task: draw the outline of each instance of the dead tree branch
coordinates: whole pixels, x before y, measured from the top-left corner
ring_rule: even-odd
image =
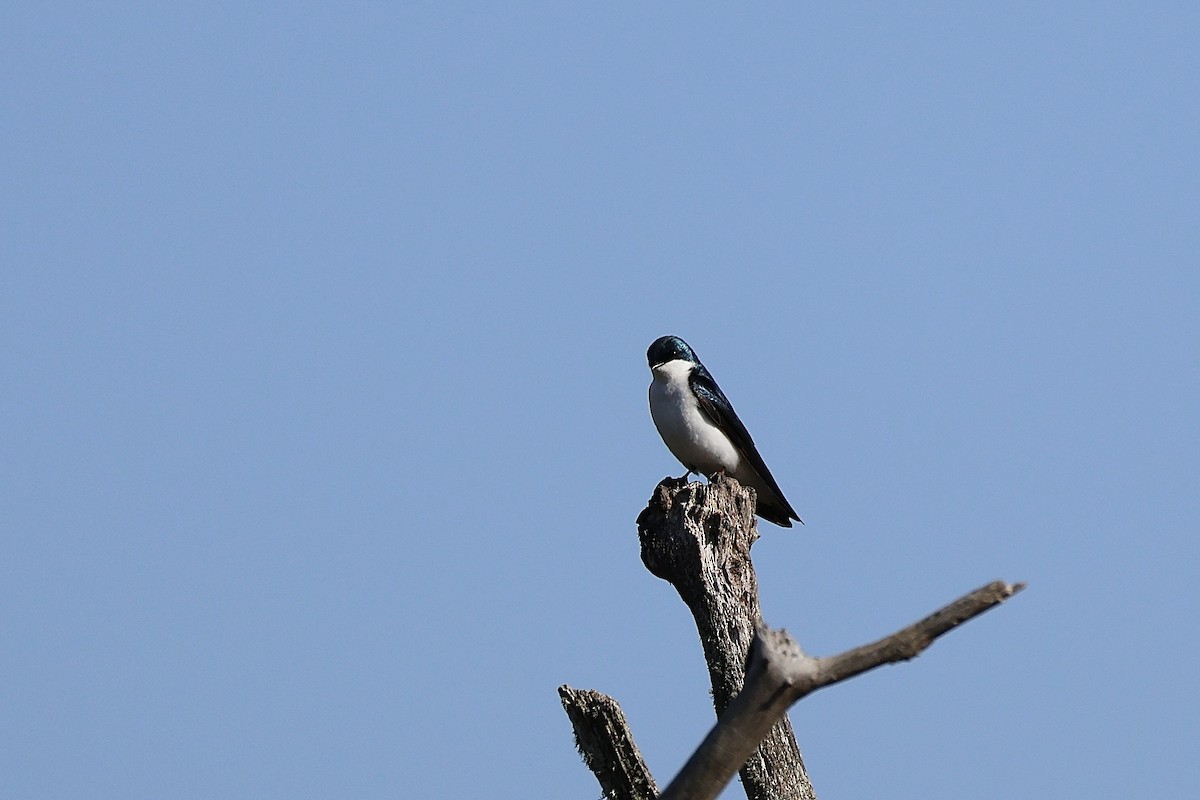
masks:
[[[604,798],[608,800],[654,800],[658,795],[657,786],[634,741],[623,712],[615,699],[594,690],[577,690],[564,685],[559,688],[560,699],[573,725],[577,747],[586,764],[600,782]]]
[[[758,537],[752,492],[730,478],[718,477],[707,485],[669,478],[660,483],[638,522],[643,561],[651,573],[672,583],[693,614],[708,665],[718,722],[661,797],[665,800],[711,800],[739,770],[749,800],[816,800],[785,711],[794,703],[816,690],[886,664],[914,658],[940,636],[1011,597],[1025,586],[997,581],[964,596],[918,622],[876,642],[825,658],[808,657],[786,631],[769,629],[763,624],[750,548]],[[655,784],[638,751],[618,704],[603,694],[563,687],[559,691],[574,728],[579,751],[600,782],[607,799],[649,800],[656,796]]]
[[[716,797],[753,750],[754,744],[772,728],[792,704],[818,689],[837,683],[882,665],[912,659],[944,633],[999,604],[1025,587],[997,580],[957,600],[924,619],[874,643],[830,657],[816,658],[807,655],[784,630],[759,629],[751,651],[744,688],[722,713],[716,725],[661,796],[661,800],[709,800]]]
[[[763,624],[755,571],[750,556],[751,545],[758,539],[752,491],[730,478],[718,477],[708,484],[669,478],[660,483],[638,521],[642,560],[651,573],[673,584],[694,617],[708,667],[716,713],[720,715],[742,688],[749,649],[757,631]],[[741,769],[742,783],[749,800],[816,800],[789,719],[783,714],[758,742]]]

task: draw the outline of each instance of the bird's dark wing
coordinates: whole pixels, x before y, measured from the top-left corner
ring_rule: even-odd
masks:
[[[783,524],[790,526],[787,518],[800,519],[785,498],[758,451],[747,429],[735,412],[732,405],[703,365],[697,365],[690,373],[689,384],[698,400],[702,412],[718,427],[724,432],[768,488],[774,493],[775,498],[761,498],[760,504],[777,505],[785,514]]]

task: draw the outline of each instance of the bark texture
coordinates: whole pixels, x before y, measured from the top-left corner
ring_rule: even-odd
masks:
[[[576,745],[587,766],[597,777],[606,800],[654,800],[658,795],[657,786],[634,741],[623,712],[617,702],[607,695],[591,690],[577,690],[564,685],[559,688],[560,698],[574,729]]]
[[[642,559],[651,573],[671,583],[690,609],[698,629],[711,680],[718,722],[661,796],[659,800],[712,800],[738,771],[749,800],[816,800],[786,713],[791,705],[812,692],[885,664],[912,659],[941,635],[1001,603],[1025,587],[1023,583],[994,582],[964,596],[923,619],[883,639],[834,656],[819,658],[807,655],[785,631],[768,629],[762,622],[756,578],[749,550],[758,537],[752,492],[730,478],[718,477],[707,485],[669,477],[660,483],[638,520]],[[579,750],[610,800],[649,800],[659,795],[616,701],[597,692],[563,687],[558,691],[573,725]]]
[[[715,709],[719,716],[742,689],[749,650],[756,632],[763,624],[756,577],[749,550],[758,537],[752,492],[733,479],[718,476],[708,485],[670,477],[659,484],[638,521],[642,560],[651,573],[671,583],[693,614],[708,666]],[[776,720],[739,772],[749,800],[816,800],[789,720],[785,714]]]
[[[962,597],[933,614],[881,640],[832,657],[818,658],[808,656],[784,630],[759,629],[752,645],[744,688],[722,713],[716,725],[661,796],[661,800],[711,800],[716,797],[752,751],[754,743],[767,733],[795,702],[822,687],[837,683],[882,665],[914,658],[938,637],[970,619],[999,604],[1024,588],[1024,584],[1012,584],[996,581]]]

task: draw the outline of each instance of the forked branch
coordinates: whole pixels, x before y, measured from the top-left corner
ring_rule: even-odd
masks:
[[[720,716],[716,725],[661,796],[662,800],[709,800],[717,796],[765,736],[793,703],[821,688],[837,683],[882,665],[912,659],[929,646],[938,637],[999,604],[1024,588],[1025,583],[1010,584],[997,580],[962,597],[920,621],[874,643],[826,658],[809,657],[786,631],[760,627],[751,647],[744,687]]]
[[[845,680],[882,665],[915,658],[938,637],[1006,600],[1025,586],[996,581],[962,597],[916,623],[878,641],[827,658],[808,657],[786,631],[769,629],[763,624],[750,548],[758,537],[752,492],[730,478],[719,476],[706,485],[670,478],[660,482],[638,522],[642,559],[651,573],[671,583],[692,612],[709,669],[718,722],[661,797],[670,800],[708,800],[715,797],[739,770],[748,800],[816,800],[786,712],[793,703],[818,689]],[[604,694],[561,687],[560,695],[575,730],[578,747],[610,800],[650,800],[656,796],[655,784],[637,749],[619,706]]]

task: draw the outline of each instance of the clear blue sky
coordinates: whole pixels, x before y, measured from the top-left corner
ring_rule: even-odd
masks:
[[[0,84],[3,88],[1,360],[0,793],[9,798],[597,797],[554,691],[560,683],[600,689],[620,699],[653,771],[665,783],[708,729],[712,715],[700,649],[682,602],[640,565],[634,521],[659,478],[680,472],[647,416],[645,346],[666,332],[689,340],[737,406],[806,527],[765,530],[755,549],[766,617],[821,655],[877,638],[992,578],[1030,581],[1026,594],[947,637],[921,658],[819,693],[791,711],[817,789],[822,798],[1191,798],[1200,704],[1196,689],[1200,491],[1200,11],[1195,3],[882,4],[841,9],[703,4],[207,4],[200,6],[8,3],[0,13]]]

